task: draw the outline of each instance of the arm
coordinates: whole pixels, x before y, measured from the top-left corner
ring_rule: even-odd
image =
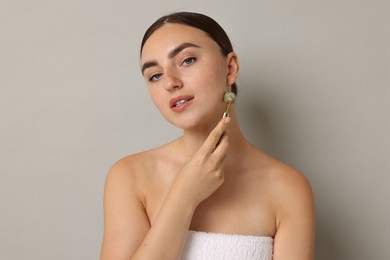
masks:
[[[107,177],[104,202],[105,206],[104,211],[105,219],[104,236],[101,256],[101,260],[140,259],[177,259],[181,252],[181,248],[187,232],[194,208],[192,205],[184,204],[185,200],[181,199],[180,196],[172,196],[168,195],[152,227],[150,227],[149,221],[145,211],[144,204],[137,191],[134,179],[127,172],[123,171],[123,167],[117,165],[112,169]]]
[[[105,221],[104,236],[101,255],[101,260],[138,259],[179,259],[193,214],[198,204],[209,196],[222,185],[224,160],[228,147],[228,139],[225,134],[218,143],[222,133],[226,129],[229,119],[225,119],[219,123],[196,154],[188,160],[177,174],[173,182],[166,198],[152,226],[150,226],[143,202],[142,191],[137,186],[135,169],[121,164],[114,166],[108,175],[105,189],[104,208]]]
[[[141,191],[137,184],[139,180],[138,175],[133,173],[138,170],[131,166],[131,157],[126,160],[122,160],[116,163],[111,169],[107,176],[105,185],[104,200],[104,233],[100,259],[103,260],[113,259],[118,260],[124,259],[128,260],[132,254],[141,243],[150,226],[149,221],[146,215]]]
[[[278,196],[277,225],[277,229],[274,242],[274,260],[314,260],[314,247],[315,227],[313,194],[309,183],[301,174],[293,170],[289,170],[283,177],[283,180],[278,188],[280,196]]]

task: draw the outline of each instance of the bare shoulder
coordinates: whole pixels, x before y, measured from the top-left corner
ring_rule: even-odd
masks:
[[[145,171],[147,168],[148,164],[144,162],[150,161],[151,157],[153,157],[153,152],[151,151],[147,151],[130,155],[129,155],[120,159],[114,163],[109,171],[108,176],[108,178],[116,176],[118,177],[125,178],[136,178],[138,173]]]
[[[145,200],[142,189],[143,176],[146,171],[143,161],[147,155],[136,154],[130,155],[120,159],[112,165],[106,177],[104,197],[105,211],[105,218],[108,219],[109,212],[115,210],[110,210],[110,208],[114,208],[119,202],[123,205],[128,203],[127,198],[131,198],[134,204],[139,206],[137,208],[143,208],[145,204]]]
[[[261,166],[258,172],[265,184],[263,187],[267,190],[267,193],[272,200],[272,207],[275,213],[277,226],[283,221],[285,221],[295,214],[304,214],[303,218],[313,218],[314,202],[312,188],[307,178],[300,172],[287,164],[260,151],[257,155],[261,158],[259,161]]]
[[[283,198],[293,196],[293,197],[300,196],[305,196],[312,197],[312,191],[311,186],[307,178],[302,173],[290,166],[285,163],[278,160],[270,156],[265,154],[264,157],[264,163],[268,179],[269,179],[273,190],[275,191],[277,195]]]
[[[155,158],[158,153],[155,149],[127,156],[115,162],[109,171],[106,178],[104,196],[104,235],[101,255],[101,259],[124,259],[125,255],[128,259],[135,252],[144,238],[150,227],[150,222],[145,210],[146,208],[146,196],[145,191],[153,171],[153,167],[156,167]]]
[[[169,159],[168,156],[173,142],[161,146],[153,149],[129,155],[120,159],[112,165],[111,169],[110,169],[106,179],[106,186],[110,185],[114,188],[117,186],[125,186],[140,195],[144,196],[145,189],[149,189],[151,179],[152,180],[156,178],[155,173],[158,172],[157,169],[161,168],[161,164]]]
[[[272,205],[275,215],[275,223],[276,229],[274,245],[274,259],[313,259],[315,230],[315,215],[313,194],[311,186],[307,178],[302,173],[280,161],[266,155],[268,183],[271,188]]]
[[[111,183],[114,185],[121,185],[125,184],[133,188],[141,188],[142,184],[147,178],[148,173],[151,172],[154,166],[153,162],[157,161],[155,160],[157,149],[156,149],[146,151],[126,156],[120,159],[114,163],[107,174],[106,183]]]

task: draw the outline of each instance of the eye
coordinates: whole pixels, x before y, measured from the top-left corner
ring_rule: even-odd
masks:
[[[189,65],[195,62],[196,60],[196,58],[194,57],[188,57],[190,58],[186,58],[182,63],[182,65]]]
[[[151,81],[156,81],[162,77],[162,73],[157,73],[153,75],[149,78],[149,82],[150,81],[153,82]]]

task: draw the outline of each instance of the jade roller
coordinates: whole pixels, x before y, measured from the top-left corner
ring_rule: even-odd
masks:
[[[224,113],[223,114],[223,118],[225,118],[229,116],[229,109],[231,104],[234,103],[236,96],[233,92],[226,92],[224,95],[224,101],[227,105],[226,104],[226,109]]]

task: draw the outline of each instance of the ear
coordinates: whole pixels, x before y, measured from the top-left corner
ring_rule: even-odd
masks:
[[[226,59],[227,63],[227,85],[229,86],[233,85],[236,81],[238,77],[239,71],[239,64],[237,55],[233,52],[231,52],[227,55]]]

